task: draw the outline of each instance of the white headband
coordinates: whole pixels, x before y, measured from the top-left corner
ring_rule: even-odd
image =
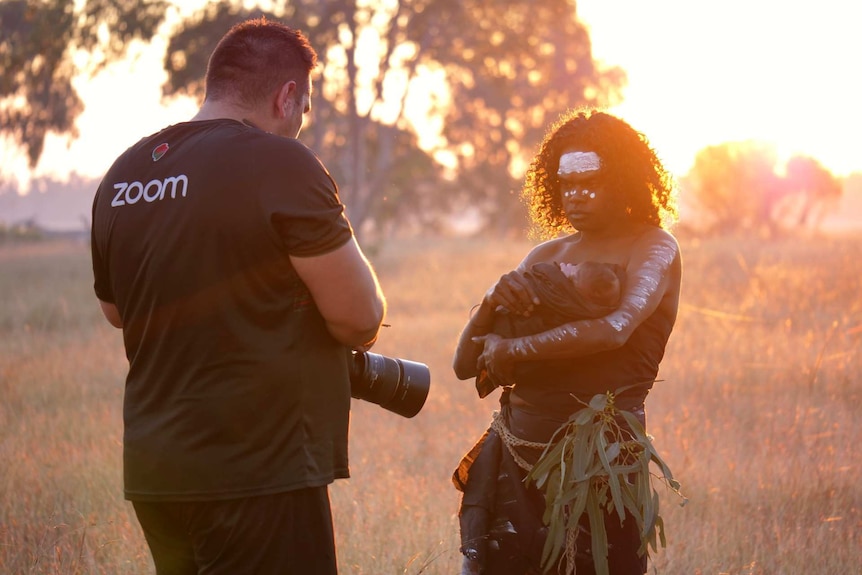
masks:
[[[561,155],[559,165],[558,175],[564,175],[574,173],[580,173],[599,170],[601,166],[601,158],[594,152],[568,152]]]

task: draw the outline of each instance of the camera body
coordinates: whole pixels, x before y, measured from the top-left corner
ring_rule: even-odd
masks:
[[[369,352],[351,352],[348,363],[352,397],[371,402],[406,418],[411,418],[421,411],[427,397],[430,386],[430,370],[425,364],[397,358],[392,358]]]

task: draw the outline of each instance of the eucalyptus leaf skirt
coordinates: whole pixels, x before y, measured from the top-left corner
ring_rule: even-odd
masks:
[[[540,562],[547,531],[542,521],[545,504],[543,494],[533,486],[524,483],[526,472],[518,465],[497,431],[490,427],[463,458],[453,475],[453,483],[463,494],[459,515],[461,534],[461,550],[464,555],[479,562],[485,575],[525,575],[541,573]],[[621,526],[617,515],[605,515],[605,524],[608,540],[608,564],[611,575],[641,575],[646,572],[646,555],[638,556],[641,541],[636,522],[630,516]],[[565,421],[542,414],[532,413],[508,402],[508,393],[503,392],[500,415],[507,428],[516,437],[533,442],[547,443],[553,434]],[[577,575],[594,575],[588,518],[585,514],[580,521],[580,527],[575,538],[575,566]],[[517,454],[531,466],[541,454],[540,450],[515,447]],[[558,573],[565,573],[565,557],[560,563]]]

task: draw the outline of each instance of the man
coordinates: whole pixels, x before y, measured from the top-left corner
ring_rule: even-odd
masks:
[[[124,403],[124,477],[126,498],[132,501],[159,574],[328,574],[337,572],[328,483],[348,476],[347,441],[350,395],[347,361],[349,349],[365,351],[375,342],[386,309],[376,275],[355,240],[333,181],[316,156],[296,139],[311,105],[311,75],[317,55],[302,34],[281,24],[260,19],[238,24],[225,35],[211,56],[207,70],[205,101],[195,117],[139,141],[116,160],[100,185],[93,204],[92,254],[96,293],[108,322],[122,330],[129,366]]]

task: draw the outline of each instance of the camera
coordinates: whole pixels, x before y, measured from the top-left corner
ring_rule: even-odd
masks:
[[[392,358],[369,352],[351,352],[352,357],[348,357],[349,375],[352,397],[374,403],[390,411],[407,418],[415,416],[422,408],[427,397],[430,385],[430,370],[425,364],[397,358]]]

